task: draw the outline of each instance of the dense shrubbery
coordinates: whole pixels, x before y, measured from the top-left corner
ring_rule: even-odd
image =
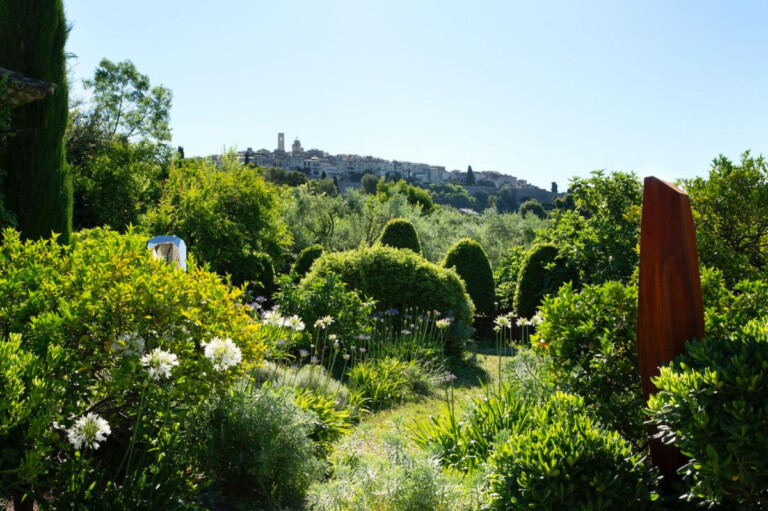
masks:
[[[728,338],[710,338],[689,343],[686,350],[674,363],[662,368],[660,374],[654,381],[659,390],[648,402],[650,416],[659,428],[664,442],[676,444],[690,460],[680,470],[689,489],[688,499],[720,504],[726,508],[765,509],[768,505],[768,467],[765,456],[768,446],[768,325],[764,319],[736,329]]]
[[[314,447],[309,435],[315,419],[313,414],[304,412],[286,396],[268,389],[254,392],[241,388],[236,388],[231,392],[209,402],[198,412],[195,421],[194,435],[199,441],[198,459],[202,463],[205,474],[227,494],[250,500],[261,508],[282,509],[287,506],[295,507],[301,503],[308,487],[322,477],[324,464],[313,454]]]
[[[630,440],[642,443],[645,434],[636,345],[637,287],[609,282],[599,286],[586,286],[576,293],[571,285],[564,285],[558,294],[545,299],[541,309],[543,320],[532,343],[549,355],[556,384],[561,388],[579,394],[605,424],[617,430]]]
[[[297,258],[291,271],[299,278],[303,277],[310,269],[315,260],[321,256],[323,252],[323,246],[316,244],[303,249]]]
[[[644,510],[649,508],[652,501],[653,478],[644,464],[642,455],[633,452],[631,446],[617,433],[604,429],[586,413],[581,397],[557,393],[545,404],[531,409],[522,428],[504,432],[508,438],[496,448],[490,456],[489,470],[490,491],[489,508],[499,510],[526,509],[579,509],[612,510],[617,509]]]
[[[472,299],[478,314],[493,315],[495,310],[495,284],[493,274],[486,254],[481,245],[472,239],[465,238],[457,242],[448,252],[442,265],[447,268],[454,268],[466,285],[467,292]]]
[[[384,227],[380,240],[382,245],[389,246],[394,248],[409,249],[418,254],[421,254],[421,248],[418,235],[412,223],[404,218],[397,218],[389,221]]]
[[[445,348],[448,353],[459,353],[471,332],[471,325],[474,308],[461,280],[455,272],[430,263],[412,252],[383,246],[324,255],[315,262],[312,270],[300,284],[299,288],[302,292],[317,285],[318,280],[326,279],[328,272],[336,273],[342,281],[376,301],[380,310],[395,309],[402,312],[409,308],[424,311],[438,311],[445,317],[453,317],[453,323],[445,340]]]
[[[518,212],[523,216],[531,214],[543,219],[547,217],[547,212],[539,201],[534,199],[523,202],[519,207]]]
[[[405,361],[397,358],[386,357],[384,358],[377,358],[357,364],[348,373],[350,387],[358,391],[366,398],[371,409],[376,410],[389,407],[402,401],[415,393],[424,393],[430,388],[429,376],[416,360]]]
[[[319,511],[412,511],[416,510],[433,511],[467,511],[477,508],[478,501],[460,478],[443,472],[434,456],[425,452],[413,452],[407,449],[407,440],[398,434],[392,434],[387,437],[383,452],[370,453],[364,447],[367,442],[365,438],[354,437],[343,443],[331,458],[333,478],[325,483],[313,485],[308,494],[308,503],[311,509]]]
[[[275,265],[280,262],[291,241],[287,227],[280,216],[279,196],[274,186],[265,182],[256,170],[240,165],[234,155],[224,155],[219,168],[210,160],[187,161],[181,166],[172,167],[159,205],[148,214],[144,224],[152,234],[174,234],[184,239],[190,251],[199,261],[210,264],[215,272],[232,274],[234,284],[257,279],[262,269],[261,259],[252,257],[254,253],[261,252],[268,254]]]
[[[325,317],[332,317],[334,321],[323,330],[328,334],[335,334],[346,340],[355,338],[370,331],[374,306],[372,302],[363,300],[360,294],[354,290],[354,286],[347,286],[342,277],[330,272],[313,272],[304,280],[297,284],[293,282],[289,276],[284,276],[281,281],[281,291],[277,294],[280,313],[286,316],[298,315],[309,328],[313,328],[318,320]],[[310,341],[305,338],[305,344]]]
[[[576,279],[574,273],[568,268],[567,263],[558,256],[558,248],[551,244],[540,244],[534,246],[526,255],[520,266],[515,292],[515,301],[514,306],[516,314],[523,318],[530,318],[534,316],[543,298],[552,293],[556,293],[560,286],[567,282],[572,282]]]
[[[728,289],[722,271],[704,268],[701,273],[701,280],[703,300],[705,309],[705,331],[710,338],[726,338],[751,320],[768,317],[768,283],[762,280],[745,280],[737,282],[732,289]]]
[[[219,357],[203,344],[217,338],[233,338],[245,362],[259,362],[265,350],[254,324],[239,303],[240,291],[224,286],[216,275],[193,267],[186,273],[151,257],[146,248],[146,238],[132,233],[122,236],[102,229],[76,234],[71,248],[62,247],[54,241],[20,242],[18,233],[6,230],[0,253],[0,331],[22,335],[3,347],[7,355],[19,362],[14,381],[0,379],[0,395],[13,401],[0,406],[0,442],[6,449],[0,461],[0,492],[27,491],[36,497],[52,488],[60,499],[87,508],[99,499],[117,504],[141,507],[147,498],[177,500],[191,491],[184,473],[190,462],[177,456],[178,450],[158,462],[157,449],[179,444],[185,414],[217,389],[224,390],[237,372],[227,367],[238,362],[234,357],[217,366],[211,362]],[[81,455],[66,440],[66,432],[90,412],[106,420],[112,432],[99,450],[80,446]],[[163,479],[167,481],[160,493],[152,487]],[[121,463],[130,451],[134,463]],[[22,414],[14,410],[21,404],[26,408]],[[169,353],[157,359],[158,350]]]
[[[520,245],[516,245],[511,248],[504,257],[497,268],[494,276],[496,284],[496,301],[499,311],[503,313],[510,312],[514,309],[514,298],[516,293],[519,271],[526,256],[526,250],[524,246]]]

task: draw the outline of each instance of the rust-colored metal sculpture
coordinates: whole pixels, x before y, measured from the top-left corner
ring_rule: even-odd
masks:
[[[685,350],[684,345],[690,340],[704,337],[704,322],[699,269],[694,225],[688,196],[680,189],[655,177],[647,177],[644,182],[641,234],[637,334],[638,357],[644,400],[657,390],[650,379],[658,375],[660,366],[673,360]],[[651,443],[651,458],[663,476],[662,484],[667,490],[677,475],[677,469],[685,463],[685,458],[676,447],[663,444],[654,438]]]

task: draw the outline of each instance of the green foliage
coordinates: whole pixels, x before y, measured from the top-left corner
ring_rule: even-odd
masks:
[[[74,191],[74,203],[73,224],[79,229],[106,226],[122,231],[130,225],[137,225],[143,214],[159,200],[162,180],[167,173],[169,164],[168,151],[158,146],[145,142],[131,143],[126,140],[115,139],[110,142],[104,142],[80,163],[71,165]]]
[[[476,181],[472,167],[469,165],[467,171],[466,184],[470,186],[474,186]]]
[[[576,279],[574,274],[565,261],[558,257],[559,253],[557,247],[551,244],[538,244],[530,249],[520,267],[515,290],[514,308],[518,317],[529,318],[534,316],[543,298],[552,293],[556,293],[560,286],[567,282],[574,282]]]
[[[323,252],[323,246],[315,244],[308,247],[301,251],[291,271],[299,277],[303,277],[310,269],[315,260],[321,256]]]
[[[648,404],[650,417],[660,430],[662,441],[675,444],[690,460],[679,470],[689,490],[688,498],[710,504],[719,504],[728,509],[765,509],[768,505],[768,471],[764,454],[768,448],[768,342],[768,326],[764,319],[735,330],[728,338],[709,338],[687,344],[685,353],[673,363],[661,368],[659,376],[653,380],[660,391],[650,397]]]
[[[397,358],[386,357],[365,361],[355,365],[348,373],[348,383],[351,388],[357,390],[366,398],[371,409],[378,410],[392,406],[412,395],[413,390],[423,388],[422,382],[422,372],[416,360],[404,361]]]
[[[458,354],[471,331],[471,324],[474,308],[461,280],[455,272],[430,263],[411,251],[380,246],[341,253],[326,254],[320,257],[300,285],[300,289],[310,289],[319,280],[325,279],[328,272],[338,273],[338,278],[352,288],[375,300],[380,310],[395,309],[401,311],[411,308],[422,311],[439,311],[443,317],[453,317],[453,323],[445,340],[445,351],[450,354]]]
[[[292,187],[300,186],[305,184],[309,181],[304,173],[297,171],[287,171],[280,168],[270,167],[261,169],[260,172],[262,176],[266,181],[279,185],[284,185]]]
[[[418,235],[412,223],[404,218],[396,218],[389,221],[384,227],[380,241],[382,245],[403,249],[409,249],[417,254],[421,254],[421,248]]]
[[[699,177],[683,181],[683,185],[689,196],[696,226],[698,253],[703,264],[715,267],[722,271],[729,285],[743,279],[754,279],[765,278],[768,267],[767,249],[768,245],[768,162],[761,156],[755,158],[747,151],[741,155],[741,164],[735,164],[722,155],[715,158],[707,178]]]
[[[148,76],[141,74],[130,60],[114,63],[104,58],[96,69],[92,80],[84,80],[83,84],[86,90],[93,90],[93,115],[97,118],[110,138],[118,135],[125,139],[138,137],[159,142],[166,142],[171,140],[171,132],[169,124],[172,95],[170,90],[161,86],[151,87]]]
[[[497,268],[494,276],[495,278],[496,299],[498,306],[500,312],[511,312],[514,307],[514,300],[520,268],[525,260],[527,253],[526,247],[522,245],[514,245],[506,254]]]
[[[68,99],[65,46],[68,30],[62,1],[32,0],[28,1],[5,1],[0,4],[0,51],[2,66],[29,77],[55,84],[56,90],[45,98],[14,108],[14,136],[4,140],[0,146],[0,195],[4,196],[5,208],[11,212],[22,235],[29,239],[48,237],[54,232],[60,234],[62,242],[68,243],[72,232],[72,185],[65,159],[64,135],[67,123]]]
[[[422,214],[426,215],[430,213],[435,209],[432,195],[427,190],[409,184],[402,180],[392,182],[388,182],[382,179],[377,184],[377,194],[379,199],[384,201],[388,200],[395,195],[403,195],[407,200],[408,204],[420,208]]]
[[[532,199],[521,203],[517,211],[522,215],[531,214],[543,219],[547,217],[547,212],[538,200]]]
[[[253,392],[236,387],[232,392],[210,402],[200,411],[193,427],[199,443],[197,459],[202,462],[205,473],[229,494],[251,499],[262,508],[280,509],[301,504],[308,486],[322,477],[323,465],[314,455],[314,446],[309,436],[314,420],[313,416],[304,412],[288,398],[268,389]]]
[[[186,161],[184,165],[172,167],[159,204],[149,212],[143,224],[152,235],[173,234],[184,239],[191,254],[200,261],[209,264],[213,270],[221,274],[231,274],[236,285],[263,275],[262,259],[254,253],[261,252],[268,254],[276,265],[291,242],[287,227],[280,216],[279,196],[274,186],[265,182],[254,169],[242,167],[232,153],[223,157],[220,169],[210,160]]]
[[[736,283],[731,291],[727,288],[725,278],[722,272],[718,270],[703,268],[701,274],[702,293],[705,310],[705,330],[709,338],[726,338],[751,320],[768,317],[768,283],[762,280],[743,280]]]
[[[10,410],[1,410],[0,424],[16,424],[6,432],[21,444],[15,452],[6,451],[3,459],[22,480],[8,486],[25,485],[39,494],[52,489],[63,499],[90,488],[97,494],[126,479],[140,485],[141,474],[153,470],[143,462],[155,464],[159,439],[182,424],[187,410],[211,395],[212,387],[225,388],[237,374],[237,370],[216,371],[204,353],[202,344],[216,337],[233,339],[248,364],[259,362],[265,350],[255,325],[239,304],[241,291],[223,285],[217,276],[192,265],[187,273],[151,257],[146,247],[147,238],[129,232],[124,236],[103,229],[79,232],[68,249],[53,241],[21,242],[18,232],[7,230],[0,251],[0,331],[22,334],[20,348],[10,347],[19,361],[20,374],[13,378],[26,380],[24,394],[8,392],[11,401],[23,400],[30,405],[27,417]],[[112,431],[104,446],[85,457],[73,456],[74,449],[64,439],[64,430],[98,403],[97,413],[109,423]],[[178,356],[179,365],[172,368],[172,382],[151,380],[139,357],[158,348]],[[179,460],[168,471],[183,470],[187,462],[169,451],[167,460]],[[49,425],[46,434],[36,435],[42,416]],[[121,463],[130,453],[133,464]],[[18,434],[21,430],[34,434],[34,438]],[[30,464],[37,458],[43,466]],[[56,422],[59,429],[49,428]],[[172,438],[167,445],[176,445]]]
[[[308,181],[306,187],[309,192],[315,195],[325,195],[329,197],[335,197],[339,195],[338,185],[333,181],[335,180],[324,177],[320,179]]]
[[[455,208],[467,208],[476,209],[477,205],[476,199],[463,187],[457,184],[447,184],[429,184],[429,191],[437,204],[449,205]]]
[[[333,478],[326,482],[313,485],[308,492],[308,508],[320,511],[410,511],[414,510],[435,511],[467,511],[476,507],[472,497],[458,477],[446,474],[440,470],[439,463],[432,454],[421,452],[413,452],[407,449],[407,440],[397,433],[392,433],[385,439],[384,453],[370,453],[365,450],[367,441],[363,438],[353,438],[343,443],[331,458]]]
[[[571,183],[570,187],[576,209],[556,209],[549,213],[550,227],[538,232],[537,241],[551,243],[558,247],[560,257],[578,272],[578,282],[585,284],[598,284],[611,280],[628,282],[638,264],[637,246],[639,242],[642,184],[634,173],[612,172],[607,175],[602,171],[595,171],[590,178],[575,178]]]
[[[375,195],[377,192],[377,186],[380,180],[373,174],[364,174],[361,179],[361,188],[363,192],[369,195]]]
[[[643,510],[648,508],[655,497],[651,492],[653,478],[644,465],[642,455],[633,452],[630,446],[618,433],[604,429],[585,412],[582,398],[557,392],[546,404],[532,409],[527,418],[527,427],[508,432],[508,438],[490,456],[489,471],[490,493],[488,502],[490,509],[504,510],[521,509],[589,509],[599,510],[630,509]]]
[[[319,319],[329,315],[333,320],[326,333],[335,334],[346,340],[366,332],[370,329],[373,304],[363,299],[353,288],[349,289],[343,278],[331,272],[316,273],[313,269],[301,283],[294,283],[289,276],[282,277],[280,283],[281,289],[276,296],[281,314],[289,316],[298,315],[306,325],[311,326]]]
[[[562,287],[558,294],[545,299],[540,310],[544,320],[537,328],[537,334],[532,341],[533,345],[545,351],[550,357],[553,376],[558,387],[582,396],[590,409],[594,411],[604,424],[620,432],[632,442],[642,443],[645,436],[637,357],[636,338],[637,287],[608,282],[599,286],[586,286],[577,293],[569,283]]]
[[[464,238],[456,243],[447,253],[442,266],[449,268],[454,268],[466,285],[467,292],[473,300],[477,313],[490,316],[494,314],[495,308],[495,284],[493,274],[486,254],[482,246],[472,239]]]
[[[499,436],[502,432],[514,434],[528,427],[527,423],[530,405],[514,385],[505,384],[499,389],[484,386],[482,396],[472,398],[468,407],[460,416],[451,402],[445,413],[430,418],[429,422],[418,423],[414,431],[414,440],[421,448],[434,450],[439,456],[443,465],[461,473],[472,473],[484,464],[498,443]]]

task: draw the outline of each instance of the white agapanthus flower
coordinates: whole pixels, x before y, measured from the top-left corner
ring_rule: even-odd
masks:
[[[124,355],[133,355],[140,356],[144,354],[145,348],[145,340],[136,333],[120,334],[115,341],[110,346],[111,351]]]
[[[203,344],[205,351],[205,357],[209,359],[213,364],[214,369],[218,371],[222,371],[239,364],[242,359],[242,355],[241,351],[230,338],[223,339],[216,337],[209,342]]]
[[[172,367],[179,365],[178,359],[176,355],[158,348],[141,358],[141,363],[147,370],[151,378],[156,381],[170,378]]]
[[[438,329],[444,329],[450,326],[452,321],[451,318],[444,318],[446,319],[441,319],[436,321],[436,325]]]
[[[277,310],[273,309],[265,312],[262,316],[262,322],[267,325],[282,327],[285,323],[285,318],[283,318]]]
[[[92,449],[97,449],[101,442],[105,441],[107,436],[111,434],[111,429],[107,421],[98,415],[93,413],[88,413],[87,415],[79,418],[75,422],[67,431],[68,440],[73,445],[75,449],[80,449],[83,447],[88,447]]]
[[[538,325],[542,323],[544,320],[543,315],[542,317],[541,312],[537,312],[530,320],[530,324],[534,325]]]
[[[524,326],[528,326],[532,324],[528,319],[524,318],[521,318],[517,320],[516,324],[521,327]]]
[[[314,323],[315,328],[319,328],[324,329],[334,322],[334,319],[330,316],[326,316],[316,320],[315,325]]]
[[[505,328],[510,328],[511,326],[511,322],[509,317],[505,315],[502,315],[497,317],[494,322],[498,327]]]
[[[303,331],[305,329],[305,325],[301,319],[296,315],[292,316],[284,320],[284,326],[285,326],[299,332]]]

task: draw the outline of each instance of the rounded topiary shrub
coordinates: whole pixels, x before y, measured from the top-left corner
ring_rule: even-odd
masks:
[[[663,435],[661,441],[674,443],[690,460],[679,470],[689,489],[688,498],[703,501],[711,506],[719,504],[725,509],[765,509],[768,505],[768,460],[765,455],[768,448],[768,322],[764,319],[750,323],[734,332],[729,339],[707,339],[689,343],[684,354],[673,364],[661,368],[659,376],[652,381],[660,391],[650,397],[648,404],[650,417]]]
[[[351,288],[376,301],[376,306],[381,310],[395,309],[402,312],[410,308],[421,312],[439,311],[443,317],[452,317],[453,321],[445,342],[445,351],[450,354],[459,353],[472,331],[471,325],[474,307],[462,281],[454,270],[444,268],[429,262],[411,251],[401,250],[385,246],[377,246],[370,248],[322,255],[299,285],[303,288],[312,288],[317,280],[322,279],[329,272],[333,272]]]
[[[316,244],[305,248],[298,256],[292,270],[299,278],[304,276],[310,269],[315,260],[321,256],[324,250],[322,245]]]
[[[449,250],[443,263],[445,268],[454,268],[466,285],[467,291],[473,301],[477,313],[490,316],[494,314],[495,308],[495,284],[492,270],[487,256],[482,246],[477,242],[469,238],[465,238],[460,240]]]
[[[575,280],[574,276],[562,259],[558,258],[558,248],[553,244],[538,244],[531,248],[520,268],[515,294],[515,311],[518,316],[524,318],[530,318],[534,316],[544,296],[556,292],[566,282]]]
[[[421,255],[421,248],[418,235],[413,225],[408,219],[402,218],[396,218],[389,221],[384,227],[380,241],[382,245],[403,249],[409,249]]]
[[[643,463],[643,455],[632,451],[631,445],[616,432],[603,428],[587,415],[581,397],[557,392],[547,403],[534,409],[528,419],[527,427],[519,428],[491,454],[489,465],[489,508],[497,510],[526,509],[609,509],[643,510],[649,508],[652,500],[652,475]]]

